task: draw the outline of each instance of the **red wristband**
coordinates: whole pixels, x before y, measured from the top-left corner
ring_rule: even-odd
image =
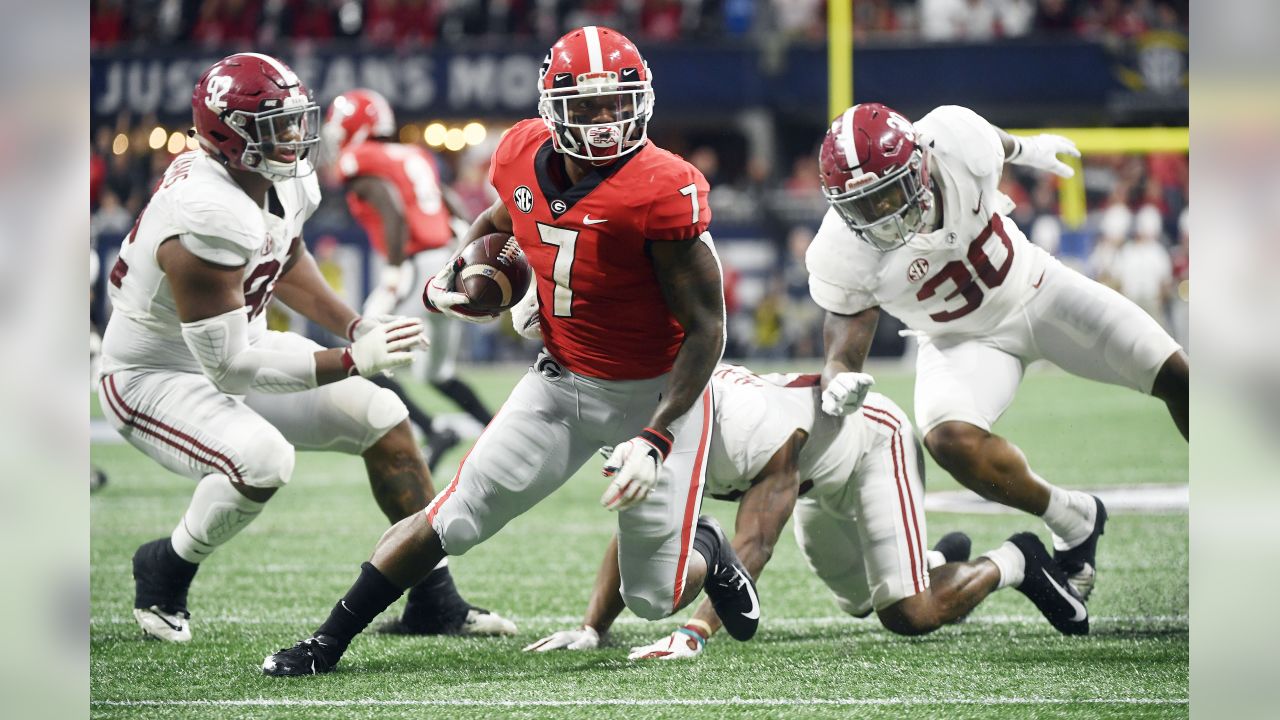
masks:
[[[355,364],[353,356],[350,348],[344,348],[340,358],[343,369],[346,371],[347,376],[355,376],[360,374]]]
[[[349,322],[346,328],[346,338],[350,341],[354,342],[354,331],[361,321],[361,317],[357,316],[353,320]]]

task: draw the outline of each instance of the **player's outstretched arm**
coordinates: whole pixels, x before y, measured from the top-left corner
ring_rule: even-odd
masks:
[[[620,593],[621,582],[618,561],[617,535],[610,539],[596,578],[583,623],[580,627],[556,632],[526,646],[525,651],[543,652],[560,649],[578,650],[583,649],[595,649],[599,644],[600,638],[607,633],[612,624],[626,607]]]
[[[275,284],[275,295],[287,306],[340,337],[348,337],[348,329],[358,317],[358,313],[348,305],[328,284],[321,273],[313,257],[300,238],[295,238],[292,245],[288,264]]]
[[[993,126],[1003,146],[1006,163],[1022,165],[1046,171],[1065,178],[1072,177],[1075,172],[1073,168],[1057,158],[1060,153],[1078,158],[1082,155],[1073,142],[1066,137],[1054,134],[1044,133],[1032,136],[1014,136],[999,128]]]
[[[879,307],[872,307],[851,315],[845,315],[828,311],[825,316],[823,329],[826,360],[821,377],[822,397],[822,410],[829,415],[844,415],[855,411],[862,403],[875,380],[868,374],[861,371],[870,348],[878,322]]]
[[[735,551],[753,578],[758,580],[793,510],[799,492],[798,457],[808,435],[803,430],[797,430],[774,454],[739,501],[735,532],[732,542]],[[709,600],[704,598],[689,622],[669,636],[649,645],[632,648],[630,659],[673,659],[697,655],[708,638],[720,629],[721,623]]]
[[[184,340],[206,375],[224,393],[242,395],[251,388],[269,392],[284,393],[305,390],[359,373],[368,374],[402,366],[413,361],[409,351],[421,331],[421,325],[379,326],[350,348],[325,350],[312,353],[264,350],[250,346],[248,336],[249,315],[243,291],[244,266],[224,266],[204,260],[188,250],[176,238],[162,243],[157,252],[157,258],[173,294]]]

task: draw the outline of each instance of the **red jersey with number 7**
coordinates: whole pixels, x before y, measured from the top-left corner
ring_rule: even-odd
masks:
[[[709,186],[702,174],[685,160],[648,142],[610,165],[594,169],[575,185],[569,185],[561,156],[554,151],[549,132],[540,118],[520,121],[504,135],[493,156],[489,178],[512,218],[514,233],[535,273],[542,334],[547,350],[569,370],[586,376],[612,380],[647,379],[669,372],[684,338],[684,331],[668,309],[648,253],[649,243],[698,239],[706,231],[712,217],[707,200]]]

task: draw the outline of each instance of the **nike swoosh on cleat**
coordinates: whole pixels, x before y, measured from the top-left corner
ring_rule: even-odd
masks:
[[[159,613],[152,612],[153,616],[159,619],[167,626],[173,630],[179,632],[183,631],[183,626],[181,623],[177,624],[172,623]]]
[[[1045,568],[1041,568],[1043,574],[1055,591],[1063,597],[1071,606],[1075,611],[1075,616],[1070,619],[1071,622],[1079,622],[1087,619],[1087,611],[1084,605],[1058,584],[1047,571]]]
[[[604,223],[608,222],[608,219],[595,219],[591,218],[589,214],[584,215],[583,222],[584,225],[591,225]]]
[[[745,618],[753,620],[758,619],[760,615],[760,609],[755,590],[748,581],[746,585],[752,604],[751,610],[742,614]]]

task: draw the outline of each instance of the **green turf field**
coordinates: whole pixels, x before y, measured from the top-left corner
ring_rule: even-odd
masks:
[[[109,485],[92,499],[91,712],[100,718],[745,717],[853,717],[1004,718],[1187,717],[1188,707],[1188,515],[1113,513],[1100,553],[1099,585],[1090,603],[1093,635],[1064,639],[1014,590],[999,591],[964,623],[919,639],[902,639],[881,629],[877,621],[842,617],[823,585],[806,570],[788,530],[760,583],[764,619],[756,639],[744,645],[719,634],[697,661],[635,664],[625,660],[627,647],[655,640],[673,627],[673,622],[645,623],[625,614],[612,634],[612,645],[597,651],[527,656],[519,648],[545,634],[578,623],[614,517],[596,504],[603,483],[593,462],[554,496],[451,566],[464,595],[517,621],[521,634],[512,640],[414,639],[369,635],[357,640],[334,675],[281,680],[260,675],[262,657],[310,633],[353,579],[386,525],[370,496],[360,459],[330,454],[300,454],[294,479],[259,519],[203,566],[190,594],[194,640],[185,646],[144,640],[132,618],[129,558],[138,544],[169,533],[190,499],[191,482],[171,475],[127,445],[94,445],[91,459],[111,476]],[[1044,477],[1071,487],[1187,483],[1187,450],[1159,403],[1131,392],[1089,383],[1054,372],[1031,372],[998,430],[1016,441]],[[1018,530],[1033,529],[1048,541],[1044,525],[1024,515],[929,514],[930,541],[953,529],[966,530],[980,553]],[[518,377],[516,370],[487,370],[471,375],[496,408]],[[911,409],[909,374],[878,371],[878,389]],[[733,505],[708,499],[703,508],[731,525]],[[930,464],[928,490],[959,487]],[[450,475],[464,448],[444,459],[441,475]],[[445,409],[427,389],[415,389],[434,409]]]

